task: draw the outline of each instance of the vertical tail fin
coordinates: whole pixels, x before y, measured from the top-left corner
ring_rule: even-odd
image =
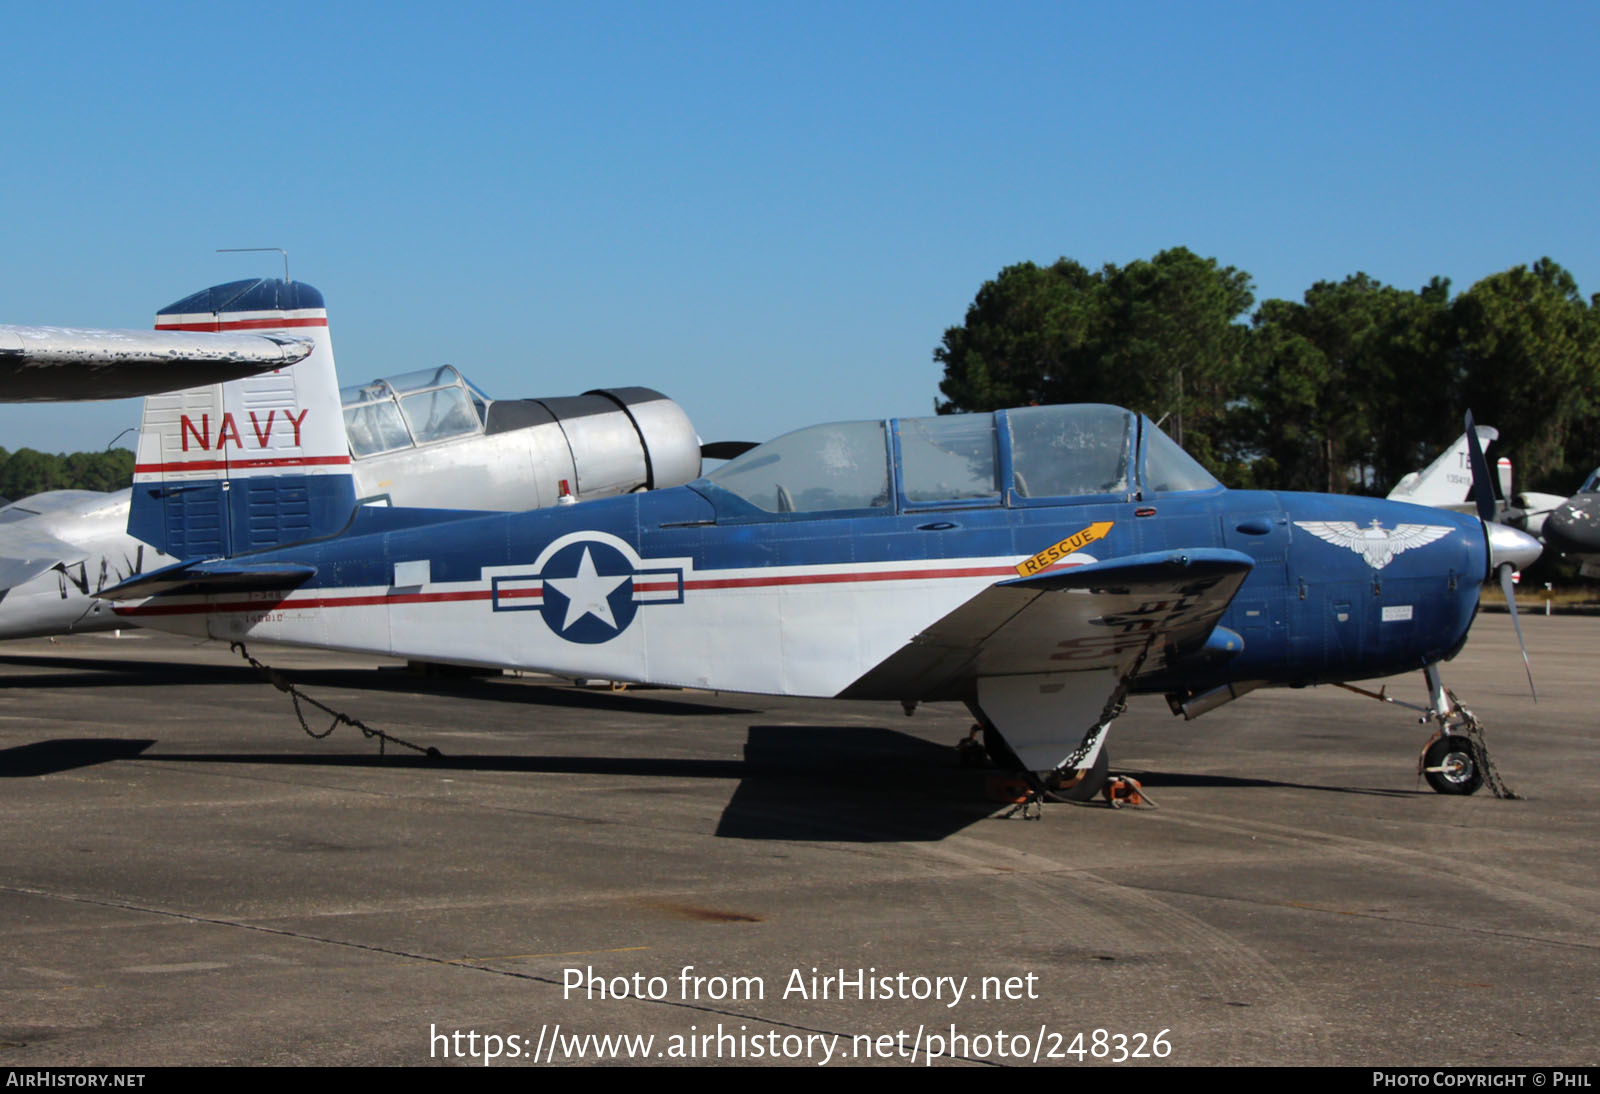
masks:
[[[146,398],[137,453],[129,527],[131,535],[179,558],[229,556],[334,534],[346,525],[355,506],[355,492],[323,297],[310,285],[263,279],[233,282],[198,292],[162,310],[156,317],[157,330],[206,332],[271,331],[311,340],[315,349],[303,361],[275,372]]]
[[[1472,476],[1468,451],[1468,435],[1464,433],[1424,470],[1406,474],[1387,495],[1388,499],[1435,507],[1471,507]],[[1498,438],[1498,430],[1489,426],[1476,426],[1475,431],[1480,447],[1485,448]]]

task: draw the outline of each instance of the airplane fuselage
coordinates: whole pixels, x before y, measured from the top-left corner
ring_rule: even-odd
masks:
[[[1219,623],[1226,638],[1137,680],[1136,690],[1183,691],[1237,680],[1296,685],[1374,677],[1415,669],[1450,655],[1465,639],[1486,570],[1485,535],[1477,518],[1376,499],[1210,489],[1142,500],[884,511],[856,516],[758,513],[703,483],[536,512],[474,517],[445,512],[363,511],[349,532],[335,539],[249,556],[250,563],[293,562],[316,572],[293,591],[175,596],[117,609],[124,618],[218,638],[277,642],[631,681],[773,694],[894,698],[960,698],[959,681],[935,695],[906,695],[904,681],[863,680],[896,650],[987,587],[1037,571],[1158,552],[1218,548],[1241,552],[1255,564]],[[1059,640],[1043,656],[1066,672],[1141,642],[1138,618],[1118,618],[1089,635]]]
[[[30,540],[42,536],[58,541],[36,552],[50,567],[41,573],[0,588],[0,640],[103,630],[128,625],[117,620],[108,602],[94,598],[94,594],[146,571],[170,564],[176,560],[127,535],[129,490],[113,492],[54,491],[24,499],[0,511],[0,534],[9,553],[29,554]]]

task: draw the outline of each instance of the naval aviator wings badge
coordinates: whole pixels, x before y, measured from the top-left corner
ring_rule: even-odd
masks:
[[[1452,531],[1452,527],[1406,523],[1399,524],[1392,530],[1385,530],[1375,518],[1367,529],[1346,521],[1295,521],[1296,525],[1330,544],[1347,548],[1362,556],[1374,570],[1381,570],[1397,555],[1409,549],[1423,546],[1438,540]]]

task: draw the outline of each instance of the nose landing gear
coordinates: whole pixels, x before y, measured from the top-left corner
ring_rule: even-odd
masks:
[[[1468,734],[1456,733],[1447,735],[1440,733],[1430,740],[1419,758],[1419,772],[1435,792],[1450,795],[1471,795],[1483,785],[1485,767],[1476,745]]]
[[[1421,723],[1436,725],[1436,731],[1424,747],[1418,763],[1418,773],[1435,792],[1448,795],[1471,795],[1487,783],[1496,798],[1520,800],[1519,796],[1504,783],[1489,757],[1481,722],[1442,683],[1436,663],[1423,669],[1429,697],[1429,706],[1423,707],[1347,684],[1338,685],[1353,692],[1422,712]]]

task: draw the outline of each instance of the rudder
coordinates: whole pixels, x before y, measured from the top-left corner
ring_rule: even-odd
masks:
[[[156,316],[157,331],[281,332],[314,341],[313,353],[295,365],[248,378],[146,398],[134,474],[129,533],[177,558],[226,557],[335,534],[347,524],[355,505],[355,492],[323,296],[309,284],[255,278],[207,288],[163,309]]]

